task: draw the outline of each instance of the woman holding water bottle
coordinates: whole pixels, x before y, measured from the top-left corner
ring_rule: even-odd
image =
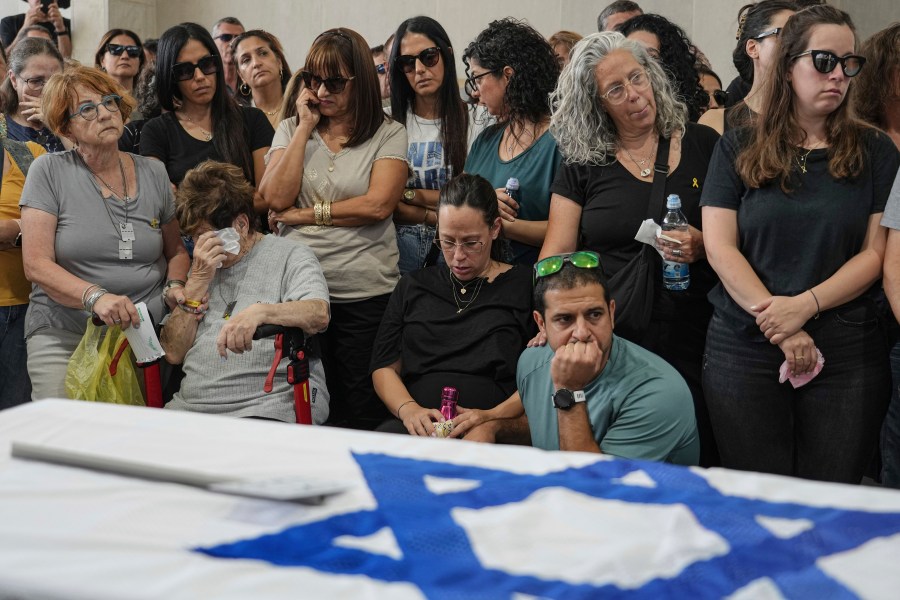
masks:
[[[689,265],[690,283],[686,290],[665,289],[661,264],[655,282],[653,314],[642,335],[633,335],[631,340],[660,355],[677,369],[692,390],[701,438],[701,465],[716,464],[716,455],[702,394],[701,369],[706,327],[712,310],[705,297],[716,278],[705,259],[699,204],[700,194],[718,135],[709,128],[688,122],[685,104],[679,101],[662,68],[642,46],[614,31],[588,35],[573,48],[570,62],[551,97],[553,112],[550,128],[565,159],[553,184],[548,229],[540,257],[587,249],[600,253],[604,273],[611,279],[642,251],[643,244],[634,239],[642,222],[647,218],[654,178],[665,176],[653,167],[665,157],[669,174],[664,183],[664,195],[677,195],[688,224],[665,232],[666,238],[656,242],[664,260],[676,265]],[[652,218],[661,225],[666,210],[658,199],[660,210]]]

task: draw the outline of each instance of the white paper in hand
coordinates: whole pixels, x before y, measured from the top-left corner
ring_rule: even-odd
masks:
[[[681,241],[663,234],[660,226],[652,219],[646,219],[641,225],[637,233],[634,238],[637,241],[653,246],[660,255],[664,257],[663,253],[656,245],[657,237],[680,245]]]
[[[155,331],[146,305],[143,301],[135,305],[141,324],[139,328],[130,327],[124,330],[126,336],[138,363],[146,363],[151,362],[165,355]]]

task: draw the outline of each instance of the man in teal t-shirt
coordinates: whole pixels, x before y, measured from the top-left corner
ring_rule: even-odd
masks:
[[[665,361],[647,350],[613,334],[615,301],[608,298],[605,281],[598,267],[575,267],[570,255],[563,255],[561,269],[542,276],[540,265],[534,293],[535,319],[540,329],[547,337],[547,346],[526,349],[520,358],[517,371],[518,390],[524,406],[533,445],[544,449],[601,452],[624,458],[654,460],[696,466],[699,456],[699,444],[691,394],[682,377]],[[578,264],[593,264],[581,252],[574,258]]]

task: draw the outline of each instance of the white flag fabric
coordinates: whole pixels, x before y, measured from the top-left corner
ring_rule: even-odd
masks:
[[[703,470],[590,455],[361,432],[72,401],[43,401],[0,412],[0,598],[170,599],[355,598],[897,598],[900,585],[900,492],[857,486],[826,484],[721,469]],[[239,477],[299,476],[348,482],[352,489],[317,506],[247,499],[193,488],[9,458],[12,440]]]

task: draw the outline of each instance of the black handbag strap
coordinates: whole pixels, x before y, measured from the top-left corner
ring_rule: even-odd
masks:
[[[668,162],[670,143],[669,139],[660,136],[654,169],[655,173],[651,191],[651,196],[648,205],[648,212],[647,217],[656,221],[661,218],[662,209],[665,201],[665,190],[669,169]]]

